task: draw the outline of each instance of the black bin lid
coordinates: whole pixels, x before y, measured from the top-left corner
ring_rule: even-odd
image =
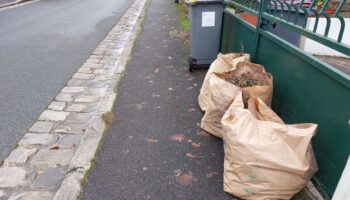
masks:
[[[223,0],[187,0],[184,2],[188,5],[204,4],[210,4],[223,3]]]

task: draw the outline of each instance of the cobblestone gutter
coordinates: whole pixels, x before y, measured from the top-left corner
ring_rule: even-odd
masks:
[[[80,183],[90,166],[103,134],[106,125],[102,119],[103,114],[112,110],[113,104],[117,94],[114,90],[122,77],[143,19],[147,0],[136,0],[117,24],[100,44],[89,58],[50,104],[47,109],[43,111],[37,120],[19,142],[17,146],[4,161],[0,168],[0,199],[19,200],[42,200],[46,199],[63,200],[77,199],[81,189]]]

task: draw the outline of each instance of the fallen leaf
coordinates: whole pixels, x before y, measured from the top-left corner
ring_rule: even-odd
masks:
[[[159,98],[161,96],[157,94],[152,94],[152,98]]]
[[[172,140],[175,141],[182,142],[185,138],[184,134],[176,134],[174,135],[173,135],[169,137],[171,141]]]
[[[147,142],[152,143],[158,143],[158,140],[156,139],[151,139],[150,138],[146,139]]]
[[[196,110],[193,106],[192,108],[190,108],[189,107],[188,112],[194,112]]]
[[[144,78],[146,79],[150,79],[154,76],[153,75],[149,75]]]
[[[193,176],[193,174],[190,170],[189,172],[185,174],[181,174],[183,175],[177,177],[177,179],[176,179],[179,184],[185,186],[191,185],[195,182],[197,182],[197,178],[196,180]]]
[[[143,167],[143,171],[145,171],[149,169],[147,167]]]
[[[220,173],[216,172],[210,172],[205,175],[209,178],[210,178],[214,175],[218,175]]]
[[[176,169],[175,171],[174,169],[175,176],[177,177],[181,175],[181,173],[182,173],[180,169]]]
[[[200,143],[192,142],[192,146],[196,148],[198,148],[202,145]]]
[[[59,148],[59,146],[57,145],[53,145],[53,146],[48,149],[51,150],[58,150]]]
[[[204,131],[199,131],[201,132],[197,132],[197,135],[200,135],[204,137],[210,137],[210,134]]]
[[[141,104],[136,104],[136,109],[139,110],[143,109],[143,105]]]
[[[187,87],[186,90],[192,90],[193,88],[193,86],[189,86],[191,87]]]
[[[158,68],[153,72],[158,73],[159,72],[159,68]]]
[[[196,155],[195,155],[191,153],[186,153],[186,156],[190,158],[196,158]]]

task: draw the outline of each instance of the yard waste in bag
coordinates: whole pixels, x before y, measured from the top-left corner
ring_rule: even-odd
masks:
[[[215,136],[222,138],[223,132],[221,120],[225,112],[233,102],[238,92],[243,92],[244,102],[247,103],[249,96],[259,97],[265,101],[269,105],[271,104],[273,85],[272,74],[266,73],[264,67],[260,65],[247,62],[239,62],[236,69],[234,70],[221,73],[212,73],[208,80],[208,86],[207,90],[209,93],[208,100],[206,106],[206,111],[201,122],[201,128],[214,135]]]
[[[209,69],[205,77],[201,88],[199,98],[198,96],[199,105],[202,111],[206,110],[209,99],[209,83],[208,83],[210,75],[214,72],[220,73],[230,71],[236,69],[236,65],[240,62],[243,61],[250,61],[250,55],[248,54],[235,53],[223,54],[219,53],[221,54],[218,54],[217,59],[211,64]]]
[[[248,101],[248,109],[245,110],[241,92],[238,95],[222,119],[222,123],[225,130],[224,138],[224,150],[225,154],[224,165],[224,191],[243,199],[252,199],[256,200],[269,199],[289,199],[305,187],[308,182],[318,169],[310,142],[317,129],[317,125],[309,123],[303,124],[286,125],[261,99],[252,97]]]

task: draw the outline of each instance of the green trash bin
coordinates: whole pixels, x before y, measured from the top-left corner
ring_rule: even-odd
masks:
[[[190,29],[190,35],[191,53],[189,57],[189,70],[191,73],[195,65],[209,65],[215,60],[220,49],[220,40],[222,20],[223,8],[223,0],[187,0],[186,3],[189,7]]]

